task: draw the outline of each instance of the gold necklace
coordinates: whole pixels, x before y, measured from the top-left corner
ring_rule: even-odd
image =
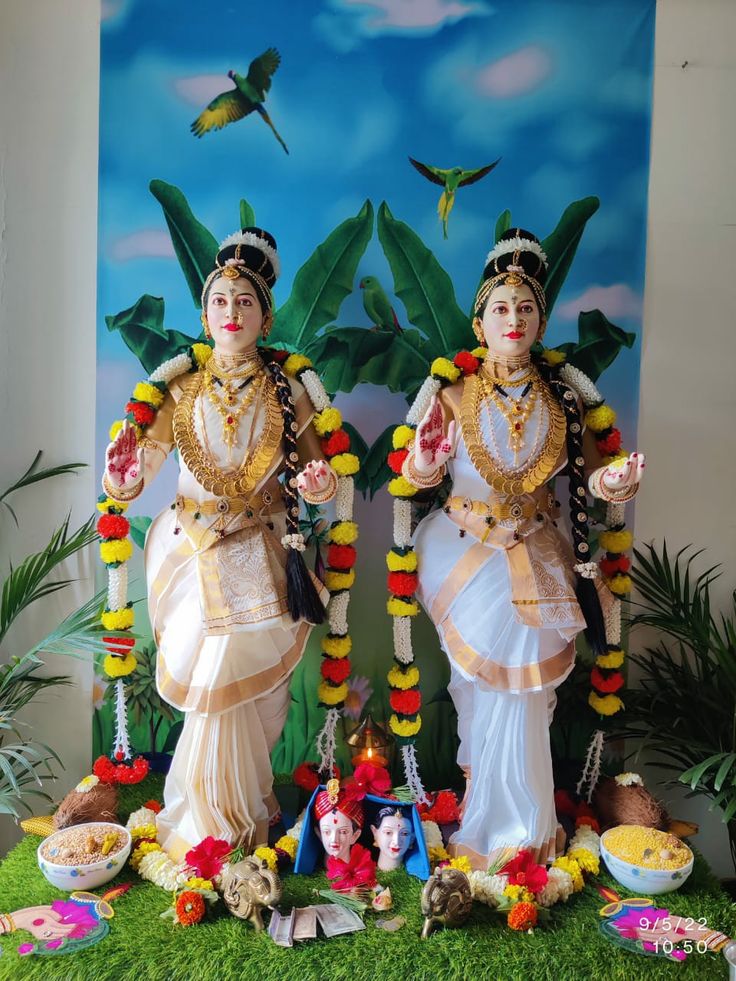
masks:
[[[484,442],[480,416],[483,405],[483,384],[478,375],[470,375],[466,380],[460,410],[460,422],[469,457],[479,474],[497,492],[506,496],[515,496],[530,492],[547,482],[554,470],[566,438],[566,422],[564,413],[552,394],[540,378],[537,382],[541,397],[549,417],[549,428],[542,447],[536,459],[531,460],[518,470],[510,471],[490,453]]]
[[[262,388],[265,394],[265,419],[262,433],[253,449],[247,453],[240,467],[234,473],[222,471],[207,457],[197,436],[195,425],[195,409],[203,384],[203,373],[200,369],[191,379],[176,406],[173,418],[173,428],[174,438],[182,460],[200,485],[207,491],[218,497],[230,497],[249,496],[270,467],[280,447],[284,429],[283,417],[275,386],[268,378],[264,378]]]
[[[528,387],[519,398],[515,398],[510,395],[497,383],[493,383],[484,378],[482,386],[484,390],[483,395],[487,394],[496,406],[508,425],[508,447],[512,450],[515,464],[517,460],[519,450],[524,444],[525,427],[536,405],[537,399],[537,389],[532,380],[528,383]],[[527,393],[529,397],[524,400]]]
[[[256,375],[251,376],[250,384],[238,404],[238,394],[239,388],[228,382],[221,382],[223,393],[222,399],[218,394],[215,389],[212,373],[205,367],[203,371],[203,387],[206,396],[220,417],[222,424],[222,435],[223,441],[228,450],[228,459],[231,458],[232,447],[237,444],[237,436],[240,419],[252,402],[264,380],[263,369],[258,369]]]

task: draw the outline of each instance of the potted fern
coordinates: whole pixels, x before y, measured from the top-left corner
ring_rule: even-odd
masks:
[[[674,775],[668,784],[683,783],[691,787],[688,796],[703,794],[711,799],[710,809],[719,811],[727,827],[732,859],[736,868],[736,592],[732,594],[730,610],[717,616],[711,609],[710,586],[720,574],[716,565],[696,575],[692,563],[702,552],[688,553],[689,546],[671,558],[664,543],[660,553],[653,544],[636,551],[632,578],[639,594],[638,611],[631,619],[632,625],[647,625],[660,633],[658,644],[630,657],[640,670],[640,688],[630,692],[623,724],[610,738],[635,737],[642,741],[637,753],[652,753],[652,761]]]

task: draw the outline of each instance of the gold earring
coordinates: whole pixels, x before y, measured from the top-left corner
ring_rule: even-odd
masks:
[[[476,316],[472,322],[473,329],[477,339],[481,345],[485,344],[485,338],[483,334],[482,327],[482,322],[481,318]]]
[[[205,335],[207,339],[211,339],[212,336],[210,330],[206,314],[203,313],[201,316],[201,323],[204,330]]]
[[[264,318],[262,323],[261,334],[263,340],[266,340],[271,330],[273,322],[273,315],[269,312]]]

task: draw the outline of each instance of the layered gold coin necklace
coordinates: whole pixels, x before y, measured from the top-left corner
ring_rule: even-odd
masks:
[[[203,371],[202,383],[205,395],[220,417],[222,425],[222,438],[227,450],[228,463],[232,461],[232,448],[236,446],[240,419],[259,394],[265,379],[265,369],[259,354],[251,353],[241,356],[230,356],[225,364],[222,355],[216,354],[211,357]]]

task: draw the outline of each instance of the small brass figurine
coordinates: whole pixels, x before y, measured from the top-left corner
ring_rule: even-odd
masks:
[[[275,906],[280,900],[282,893],[282,886],[280,878],[276,872],[271,871],[265,861],[258,863],[250,858],[229,867],[223,876],[223,901],[231,913],[238,918],[249,920],[257,931],[262,931],[264,927],[261,912],[262,908]]]
[[[472,907],[472,900],[470,884],[466,875],[458,869],[446,867],[437,870],[425,884],[421,898],[421,909],[425,919],[421,935],[423,940],[429,936],[435,923],[453,927],[462,925],[470,914]]]

